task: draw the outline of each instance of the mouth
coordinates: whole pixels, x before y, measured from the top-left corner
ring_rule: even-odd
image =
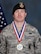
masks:
[[[18,18],[22,18],[22,16],[18,16]]]

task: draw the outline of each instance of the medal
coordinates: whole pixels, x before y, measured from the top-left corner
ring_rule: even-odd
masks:
[[[18,44],[17,46],[17,50],[22,50],[23,49],[23,45],[22,44]]]
[[[13,27],[17,38],[19,42],[20,42],[23,36],[23,35],[25,28],[26,23],[25,21],[20,32],[18,32],[18,30],[16,26],[15,22],[13,22]]]

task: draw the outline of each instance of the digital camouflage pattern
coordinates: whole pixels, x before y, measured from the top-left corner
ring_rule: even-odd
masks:
[[[22,41],[20,43],[21,44],[23,45],[23,49],[19,51],[20,50],[16,50],[18,49],[16,48],[19,43],[16,37],[15,32],[14,34],[14,30],[12,26],[12,22],[11,25],[10,23],[7,27],[6,26],[0,34],[0,54],[41,54],[41,37],[39,33],[36,28],[27,23],[26,22],[26,27],[24,32],[24,36],[22,37]]]

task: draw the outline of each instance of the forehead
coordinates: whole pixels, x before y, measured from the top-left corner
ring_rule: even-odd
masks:
[[[25,9],[18,9],[15,11],[25,11]]]

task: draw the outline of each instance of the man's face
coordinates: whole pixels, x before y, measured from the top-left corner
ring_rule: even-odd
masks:
[[[20,22],[24,21],[27,14],[24,9],[18,9],[14,12],[13,16],[15,18],[13,19]]]

